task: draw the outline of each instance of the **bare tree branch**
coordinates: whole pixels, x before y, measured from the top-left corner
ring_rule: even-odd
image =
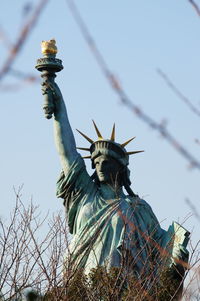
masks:
[[[188,0],[191,5],[192,5],[199,17],[200,17],[200,8],[199,7],[194,0]]]
[[[165,140],[183,157],[189,162],[191,167],[194,167],[200,170],[200,162],[174,137],[171,134],[161,122],[161,124],[155,121],[135,104],[133,102],[127,95],[125,91],[114,75],[110,70],[98,48],[88,29],[73,0],[66,0],[66,2],[84,38],[95,58],[104,75],[107,79],[110,84],[119,97],[123,105],[124,105],[151,128],[160,133]]]
[[[200,214],[199,214],[197,209],[194,205],[190,200],[189,198],[186,198],[185,201],[188,205],[192,211],[194,215],[197,219],[200,223]]]
[[[41,0],[39,4],[36,8],[34,13],[33,13],[31,17],[25,25],[20,33],[20,34],[16,42],[10,51],[8,57],[5,62],[3,66],[0,71],[0,80],[7,74],[11,67],[14,62],[15,59],[19,53],[23,46],[31,31],[35,25],[42,11],[46,4],[47,4],[48,0]]]
[[[187,105],[189,109],[199,117],[200,117],[200,110],[198,110],[188,98],[181,93],[178,89],[172,82],[169,78],[162,70],[158,69],[157,70],[158,74],[162,77],[168,86],[179,98],[180,99]]]

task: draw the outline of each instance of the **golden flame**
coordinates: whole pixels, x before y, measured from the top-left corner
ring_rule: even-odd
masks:
[[[57,52],[57,48],[55,39],[52,39],[48,41],[42,41],[41,44],[41,50],[43,55],[50,54],[56,54]]]

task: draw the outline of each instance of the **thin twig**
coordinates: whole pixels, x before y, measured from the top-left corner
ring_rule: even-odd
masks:
[[[189,199],[190,198],[186,198],[185,201],[192,211],[194,216],[196,217],[199,222],[200,222],[200,215],[197,210],[197,209],[194,205]]]
[[[199,17],[200,17],[200,9],[196,2],[193,0],[188,0],[191,5],[192,5]]]
[[[127,95],[125,91],[122,86],[110,70],[98,48],[85,23],[73,0],[66,0],[66,2],[84,38],[95,58],[104,75],[107,79],[110,84],[119,97],[122,104],[132,111],[136,116],[144,122],[151,128],[159,132],[171,146],[189,162],[191,166],[196,168],[200,171],[200,162],[175,138],[171,134],[166,128],[163,124],[161,124],[155,121],[135,104],[133,102]]]
[[[48,0],[41,0],[39,4],[36,8],[35,11],[32,15],[32,16],[25,25],[22,29],[18,38],[16,42],[13,47],[12,47],[4,64],[0,71],[0,80],[7,74],[11,67],[14,62],[14,61],[22,48],[31,31],[35,25],[42,11],[46,4],[47,4]]]
[[[157,70],[158,74],[162,77],[168,86],[179,98],[180,99],[187,105],[189,109],[199,117],[200,117],[200,110],[198,110],[188,98],[181,93],[178,89],[172,82],[169,78],[162,70],[158,69]]]
[[[10,41],[7,36],[7,35],[1,25],[0,30],[0,42],[1,40],[4,44],[6,48],[10,49],[12,46],[11,42]]]

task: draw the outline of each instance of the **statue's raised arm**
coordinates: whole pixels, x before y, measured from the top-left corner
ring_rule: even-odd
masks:
[[[70,166],[77,156],[75,141],[71,127],[69,121],[65,104],[63,99],[62,94],[58,86],[54,80],[56,76],[54,72],[58,72],[63,69],[62,61],[56,58],[57,48],[55,44],[55,40],[51,40],[42,42],[42,48],[43,58],[39,59],[36,66],[37,69],[43,73],[41,75],[43,79],[42,86],[42,92],[44,96],[44,104],[43,108],[45,113],[45,116],[48,120],[53,114],[54,122],[54,128],[55,142],[58,153],[59,154],[63,170],[66,174]]]
[[[61,161],[62,167],[65,173],[69,168],[71,164],[75,159],[77,157],[77,153],[76,148],[74,136],[70,125],[67,113],[67,111],[63,98],[59,88],[56,83],[43,82],[42,89],[43,93],[52,93],[54,105],[54,135],[56,147]],[[47,85],[49,85],[51,91],[46,92],[44,91],[49,90],[49,89]]]

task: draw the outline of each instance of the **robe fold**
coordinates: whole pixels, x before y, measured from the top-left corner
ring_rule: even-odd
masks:
[[[102,196],[101,188],[94,182],[88,174],[83,159],[78,155],[67,174],[62,173],[57,183],[57,196],[63,198],[70,232],[73,236],[69,249],[70,262],[76,268],[84,268],[86,273],[97,266],[116,267],[120,267],[123,262],[138,275],[144,275],[152,270],[152,265],[155,270],[155,265],[160,263],[157,259],[166,237],[167,232],[161,228],[159,223],[148,203],[137,196],[135,197],[128,196],[123,193],[116,195],[116,198],[111,200],[105,200]]]

